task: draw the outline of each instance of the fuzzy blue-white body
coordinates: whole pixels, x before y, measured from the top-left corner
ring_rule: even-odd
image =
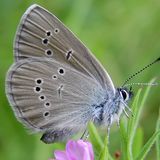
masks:
[[[95,105],[94,103],[93,107],[95,108],[94,117],[95,117],[94,119],[95,123],[102,124],[108,127],[115,121],[119,124],[119,120],[121,115],[124,110],[125,112],[125,108],[127,105],[127,103],[132,94],[132,92],[125,89],[117,89],[114,95],[109,92],[105,92],[107,93],[103,101],[100,102],[102,103]],[[122,93],[123,91],[123,95]]]

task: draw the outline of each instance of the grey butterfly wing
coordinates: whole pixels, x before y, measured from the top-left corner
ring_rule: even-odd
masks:
[[[110,77],[108,74],[92,54],[75,36],[72,32],[68,29],[53,15],[43,8],[35,4],[28,8],[24,14],[21,20],[16,34],[14,48],[15,56],[15,60],[18,61],[26,58],[35,57],[46,57],[54,59],[64,64],[68,64],[72,67],[81,72],[97,80],[103,87],[107,89],[111,92],[116,92]]]
[[[6,85],[6,92],[10,103],[18,120],[23,123],[26,127],[30,129],[34,132],[42,132],[47,135],[49,140],[46,140],[49,143],[60,139],[61,138],[74,133],[86,127],[88,121],[93,120],[95,115],[95,105],[102,102],[106,97],[105,92],[101,85],[96,81],[88,76],[72,68],[68,65],[62,64],[55,60],[46,58],[33,58],[31,59],[26,59],[15,63],[10,69],[7,76]],[[46,139],[42,137],[45,140]]]

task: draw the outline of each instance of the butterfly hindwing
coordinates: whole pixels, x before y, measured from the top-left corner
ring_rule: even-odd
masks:
[[[94,119],[94,113],[95,109],[94,106],[102,101],[105,97],[104,98],[105,93],[103,89],[100,84],[99,84],[91,78],[80,72],[74,69],[69,66],[62,64],[54,60],[43,58],[36,58],[34,59],[28,59],[17,62],[12,66],[8,73],[7,77],[7,81],[6,90],[9,100],[17,118],[24,124],[33,131],[37,132],[41,131],[43,132],[53,130],[60,130],[66,128],[74,130],[86,127],[88,121]]]

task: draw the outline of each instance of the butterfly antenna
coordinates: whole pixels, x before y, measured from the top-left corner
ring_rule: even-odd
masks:
[[[153,65],[154,64],[160,61],[160,57],[158,58],[151,63],[147,65],[140,70],[135,73],[132,75],[127,79],[126,80],[123,84],[122,87],[124,87],[128,81],[129,81],[136,76],[142,72],[146,69]]]
[[[156,86],[160,84],[156,82],[154,83],[138,83],[140,82],[136,83],[125,84],[123,87],[131,86],[135,85],[144,86]]]

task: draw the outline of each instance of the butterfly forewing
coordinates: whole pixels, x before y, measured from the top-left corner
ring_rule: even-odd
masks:
[[[18,119],[34,132],[39,131],[54,130],[58,129],[60,130],[66,127],[74,129],[75,128],[86,128],[87,122],[93,119],[94,111],[95,110],[94,105],[100,103],[105,99],[105,93],[100,84],[91,78],[80,72],[74,69],[69,66],[60,63],[52,59],[44,58],[36,58],[34,59],[28,59],[17,62],[12,66],[8,73],[7,78],[7,90],[8,98]]]
[[[94,79],[99,83],[106,89],[110,90],[111,92],[115,92],[113,84],[109,76],[103,68],[87,48],[75,37],[73,33],[66,28],[56,17],[43,8],[37,5],[32,5],[25,13],[22,18],[19,25],[15,39],[14,51],[15,53],[15,60],[18,61],[26,58],[41,57],[47,57],[55,60],[61,63],[66,64],[75,69]]]

